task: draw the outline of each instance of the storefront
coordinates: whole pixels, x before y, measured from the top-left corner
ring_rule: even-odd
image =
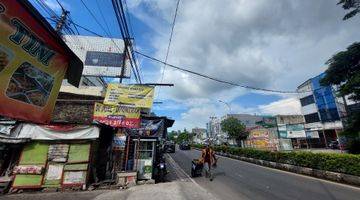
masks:
[[[165,117],[142,117],[141,122],[141,128],[135,129],[126,129],[127,138],[125,152],[125,171],[138,171],[138,179],[142,180],[146,180],[153,179],[156,175],[156,167],[162,155],[161,148],[162,143],[165,139],[167,134],[167,128],[173,125],[174,121]]]
[[[74,187],[85,187],[88,182],[89,176],[91,170],[90,165],[93,158],[93,144],[99,136],[99,127],[92,125],[48,125],[22,124],[15,129],[18,133],[17,138],[26,138],[31,139],[31,142],[25,144],[18,163],[13,170],[14,180],[12,184],[12,188],[17,189],[31,189],[51,187],[59,188]]]

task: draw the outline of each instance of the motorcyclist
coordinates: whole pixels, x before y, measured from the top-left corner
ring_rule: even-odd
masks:
[[[205,177],[210,178],[210,182],[211,181],[213,180],[213,176],[211,172],[212,166],[215,165],[216,165],[217,159],[215,156],[215,152],[213,150],[208,143],[202,150],[201,159],[204,165],[205,175]]]

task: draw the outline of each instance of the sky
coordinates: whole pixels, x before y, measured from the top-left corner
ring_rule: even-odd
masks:
[[[345,21],[341,18],[347,13],[337,4],[337,0],[242,0],[180,0],[178,12],[168,59],[168,63],[221,79],[245,85],[270,89],[294,91],[302,83],[326,70],[326,61],[337,52],[343,50],[352,43],[359,40],[360,15]],[[163,103],[154,105],[153,110],[157,115],[166,116],[176,120],[172,130],[190,129],[194,127],[205,127],[210,116],[221,116],[228,113],[240,113],[272,115],[281,114],[301,114],[300,104],[295,94],[280,94],[249,90],[216,82],[166,67],[162,78],[163,65],[148,60],[139,56],[142,77],[144,82],[172,83],[175,87],[156,87],[155,100]],[[164,61],[177,1],[173,0],[126,0],[131,26],[138,50]],[[118,26],[110,0],[84,0],[99,22],[109,27],[110,35],[100,28],[79,0],[59,0],[68,11],[73,21],[93,31],[105,36],[121,38]],[[42,0],[60,15],[61,9],[55,0]],[[30,1],[46,16],[35,0]],[[93,35],[85,31],[80,30],[82,35]],[[132,78],[128,83],[135,83]]]

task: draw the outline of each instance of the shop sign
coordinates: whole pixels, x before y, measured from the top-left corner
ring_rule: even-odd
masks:
[[[138,85],[129,85],[117,84],[111,83],[113,84],[108,84],[108,85],[104,101],[104,104],[110,105],[114,105],[125,104],[132,105],[136,107],[143,108],[151,108],[153,103],[154,91],[154,87],[152,86]]]
[[[134,128],[139,128],[140,126],[140,109],[138,108],[121,105],[115,105],[117,106],[110,105],[106,105],[99,103],[95,103],[93,120],[113,127]]]
[[[302,124],[288,124],[286,125],[287,129],[287,137],[290,138],[305,138],[306,136],[304,128],[304,125]]]
[[[318,131],[306,131],[306,138],[319,138],[319,136]]]
[[[109,38],[101,37],[88,36],[72,35],[65,35],[64,39],[66,43],[74,52],[81,60],[84,64],[83,75],[88,76],[98,76],[115,77],[130,78],[130,69],[131,69],[129,56],[124,56],[124,41],[120,39]]]
[[[54,36],[40,21],[34,14],[34,10],[24,6],[26,3],[20,1],[13,0],[9,1],[0,1],[0,101],[0,115],[30,121],[41,123],[46,123],[50,121],[51,116],[60,87],[71,58],[71,56],[63,47],[61,43],[59,37]]]
[[[268,139],[269,137],[269,131],[266,129],[255,129],[251,131],[250,134],[249,138],[255,139],[260,138],[264,138]]]
[[[287,133],[286,124],[280,124],[278,125],[278,129],[280,137],[281,138],[287,138]]]

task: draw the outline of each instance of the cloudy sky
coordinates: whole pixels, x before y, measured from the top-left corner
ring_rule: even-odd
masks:
[[[175,65],[221,79],[245,85],[269,89],[286,90],[295,90],[297,86],[308,79],[317,75],[326,69],[325,61],[336,52],[344,49],[351,43],[359,40],[360,15],[346,21],[341,21],[345,12],[341,7],[336,5],[338,0],[181,0],[180,3],[169,55],[168,62]],[[154,111],[159,115],[166,115],[176,120],[173,129],[204,127],[210,116],[220,116],[227,113],[274,114],[299,114],[300,110],[296,95],[288,95],[248,90],[223,84],[165,67],[163,83],[174,83],[175,87],[167,88],[157,88],[156,95],[156,101],[162,101],[164,104],[154,105]],[[164,61],[177,0],[127,0],[133,30],[138,50],[144,53],[156,57]],[[110,0],[85,1],[101,23],[106,22],[111,29],[111,37],[120,37]],[[72,19],[78,23],[101,34],[106,34],[103,30],[99,28],[79,0],[62,0],[64,7],[70,11]],[[139,57],[144,82],[161,82],[163,65]],[[52,0],[46,0],[47,4],[59,13],[60,7]],[[229,107],[218,100],[229,103]],[[99,13],[104,13],[104,19]],[[82,32],[85,36],[90,33]]]

